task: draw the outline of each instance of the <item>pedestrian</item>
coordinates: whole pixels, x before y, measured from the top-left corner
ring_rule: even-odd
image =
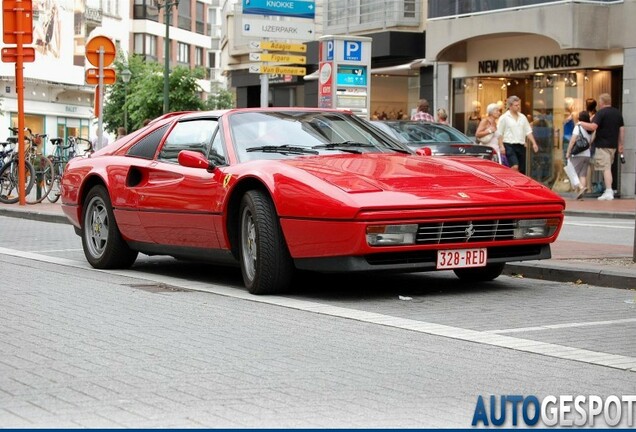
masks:
[[[564,104],[565,110],[563,124],[563,133],[562,144],[564,160],[567,160],[566,154],[569,143],[571,142],[572,132],[575,126],[575,114],[574,99],[571,97],[566,97],[564,100]]]
[[[499,117],[497,131],[504,146],[507,159],[510,167],[524,174],[526,173],[526,139],[531,142],[534,153],[538,152],[539,148],[532,133],[532,129],[525,115],[521,113],[521,101],[518,96],[512,95],[507,100],[508,109],[504,114]]]
[[[492,103],[487,106],[486,112],[487,116],[483,117],[479,124],[475,133],[476,138],[479,144],[489,146],[496,152],[499,164],[503,164],[503,156],[505,156],[505,148],[500,139],[500,136],[497,130],[497,123],[500,116],[500,109],[497,103]]]
[[[467,120],[466,135],[470,137],[476,136],[476,131],[480,122],[482,118],[481,113],[481,103],[477,100],[472,101],[472,111]]]
[[[108,137],[104,134],[102,132],[102,138],[100,143],[99,139],[99,135],[95,135],[91,141],[93,151],[96,151],[106,146],[109,142]]]
[[[593,98],[590,98],[586,99],[586,110],[587,110],[590,117],[590,121],[592,121],[597,111],[597,101]]]
[[[411,120],[418,121],[435,122],[434,117],[428,112],[429,108],[429,102],[425,99],[421,99],[418,104],[417,111],[411,118]]]
[[[449,124],[447,111],[443,108],[439,108],[437,111],[437,121],[438,123],[447,125]]]
[[[590,122],[580,122],[583,128],[591,132],[595,132],[595,136],[593,144],[595,150],[593,159],[594,171],[603,171],[603,177],[605,189],[603,193],[597,200],[614,200],[612,167],[617,151],[622,155],[624,150],[624,120],[622,115],[618,109],[611,106],[611,95],[604,93],[599,96],[598,105],[598,110]]]
[[[126,131],[124,127],[119,127],[117,130],[117,134],[116,138],[117,140],[124,137],[126,135]]]
[[[566,150],[566,159],[568,164],[572,164],[578,178],[579,184],[576,190],[576,198],[581,200],[587,189],[587,173],[591,156],[591,152],[589,148],[577,154],[573,155],[572,150],[576,141],[578,136],[580,135],[587,139],[590,143],[592,140],[591,133],[589,132],[581,126],[581,122],[590,122],[590,117],[588,111],[581,111],[578,115],[578,120],[576,114],[573,114],[576,124],[572,131],[570,141]]]

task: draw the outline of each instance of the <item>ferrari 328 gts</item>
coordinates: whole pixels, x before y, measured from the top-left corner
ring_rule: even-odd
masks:
[[[563,221],[564,200],[539,183],[502,165],[478,158],[440,158],[418,155],[350,112],[307,108],[247,108],[221,111],[169,113],[87,157],[73,159],[67,164],[62,181],[62,208],[80,236],[87,261],[96,269],[130,268],[140,253],[240,266],[245,286],[253,294],[277,293],[289,288],[296,270],[323,272],[413,272],[451,269],[461,280],[488,281],[500,276],[506,262],[551,258],[550,244],[556,240]]]

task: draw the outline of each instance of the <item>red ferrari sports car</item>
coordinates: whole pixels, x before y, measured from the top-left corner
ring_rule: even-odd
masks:
[[[62,177],[62,207],[81,238],[86,259],[95,268],[123,268],[132,266],[139,252],[239,265],[246,288],[253,294],[277,293],[289,287],[296,270],[331,272],[453,270],[460,279],[486,281],[500,276],[506,262],[550,258],[550,243],[555,241],[563,221],[564,200],[534,180],[488,160],[476,158],[440,158],[420,156],[350,112],[307,108],[244,109],[207,112],[183,112],[166,114],[137,131],[84,158],[70,160]]]

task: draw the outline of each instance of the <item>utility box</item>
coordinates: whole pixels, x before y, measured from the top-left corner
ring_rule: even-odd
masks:
[[[370,111],[370,89],[371,79],[369,75],[371,67],[371,37],[327,35],[319,38],[319,91],[318,106],[322,108],[349,109],[357,115],[368,119]]]

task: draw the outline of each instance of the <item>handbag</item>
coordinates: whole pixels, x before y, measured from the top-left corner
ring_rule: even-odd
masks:
[[[580,125],[578,125],[579,130],[579,134],[577,136],[576,140],[572,149],[571,152],[572,155],[576,155],[590,148],[590,142],[583,136]]]
[[[479,138],[477,138],[478,143],[481,144],[489,144],[492,139],[494,135],[494,133],[491,133]]]

